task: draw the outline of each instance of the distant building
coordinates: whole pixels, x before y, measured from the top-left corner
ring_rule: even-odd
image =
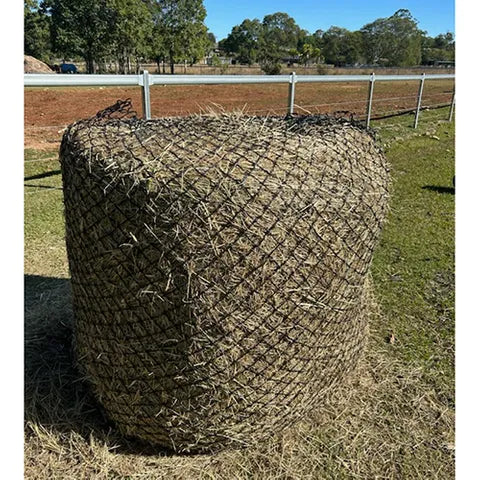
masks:
[[[433,63],[434,66],[449,67],[455,67],[455,61],[447,61],[435,60]]]
[[[220,63],[220,64],[224,65],[228,65],[234,63],[230,57],[225,56],[223,51],[219,50],[218,43],[219,42],[215,43],[215,47],[204,57],[204,63],[207,65],[214,65],[214,58],[216,57]]]
[[[300,61],[300,57],[297,55],[293,56],[288,56],[284,57],[281,59],[281,63],[287,64],[287,66],[294,66],[294,65],[299,63]]]

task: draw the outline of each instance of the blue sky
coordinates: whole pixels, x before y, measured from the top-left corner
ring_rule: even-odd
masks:
[[[305,0],[204,0],[204,4],[207,10],[206,24],[219,40],[226,37],[233,26],[239,24],[246,18],[257,18],[262,20],[265,15],[279,11],[287,13],[294,18],[300,27],[312,32],[320,28],[325,30],[334,25],[355,30],[378,18],[391,16],[396,10],[403,8],[409,9],[414,17],[419,21],[419,27],[433,36],[449,31],[454,32],[454,0]]]

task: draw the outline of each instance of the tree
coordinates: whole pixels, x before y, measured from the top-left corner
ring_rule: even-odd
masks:
[[[85,58],[87,73],[95,73],[95,61],[99,61],[111,52],[112,32],[114,28],[114,22],[115,16],[110,4],[109,0],[45,0],[42,5],[51,16],[52,26],[52,37],[54,50],[63,57],[78,56]]]
[[[196,61],[207,53],[210,43],[207,33],[207,28],[204,23],[206,11],[203,5],[203,0],[153,0],[148,3],[153,14],[154,30],[156,39],[155,43],[160,49],[154,56],[164,55],[169,58],[171,74],[174,74],[174,66],[176,62],[189,60]]]
[[[311,40],[311,44],[312,42],[317,48],[321,48],[322,46],[322,40],[324,32],[323,30],[319,29],[318,29],[310,36]]]
[[[302,63],[306,66],[309,62],[309,61],[314,60],[316,64],[321,56],[321,50],[317,47],[316,47],[311,43],[304,43],[300,52],[300,59]]]
[[[433,38],[425,35],[422,36],[422,64],[430,64],[436,61],[455,61],[455,41],[452,32],[447,32],[447,33],[439,35]]]
[[[319,37],[317,33],[318,32],[324,33],[320,30],[318,30],[312,35],[307,32],[308,31],[303,30],[299,38],[298,49],[301,63],[302,63],[306,66],[310,62],[318,63],[324,60],[322,53],[321,44],[321,34]]]
[[[37,0],[24,0],[24,53],[37,58],[45,62],[49,62],[51,55],[51,36],[50,32],[51,24],[50,18],[39,6]]]
[[[207,32],[208,42],[209,40],[209,45],[211,49],[214,49],[217,42],[216,43],[216,38],[213,32]]]
[[[331,26],[327,31],[323,33],[321,38],[322,52],[327,63],[336,65],[337,66],[342,66],[346,64],[354,64],[358,62],[362,55],[362,38],[360,32],[352,32],[346,29],[335,26]]]
[[[376,64],[380,63],[389,66],[411,66],[420,64],[421,56],[422,31],[418,27],[418,22],[413,17],[409,11],[405,9],[401,9],[396,12],[391,17],[378,19],[371,23],[364,26],[361,30],[364,42],[365,51],[367,62]]]
[[[165,63],[168,57],[168,48],[165,36],[163,32],[163,26],[158,18],[158,7],[155,0],[146,2],[148,8],[152,19],[152,28],[150,36],[148,40],[148,47],[149,57],[155,60],[157,64],[157,70],[160,74],[160,62],[163,62],[163,73],[165,73]]]
[[[135,58],[138,66],[138,58],[147,55],[148,51],[147,45],[148,41],[151,37],[153,26],[153,21],[148,8],[145,3],[140,0],[107,0],[107,4],[113,16],[112,21],[112,28],[110,33],[111,49],[115,54],[119,62],[121,73],[131,72],[131,56]]]
[[[273,14],[265,16],[262,23],[262,34],[259,40],[259,60],[263,70],[267,73],[279,73],[280,69],[280,63],[284,57],[288,57],[294,51],[298,53],[297,49],[299,44],[299,41],[303,32],[292,17],[282,12],[278,12]]]
[[[258,58],[259,40],[262,34],[262,23],[257,19],[245,19],[241,24],[233,27],[231,32],[226,39],[219,42],[219,48],[226,53],[230,55],[235,55],[236,59],[241,63],[250,65],[256,62]]]
[[[297,56],[304,37],[308,36],[308,32],[301,30],[292,17],[285,13],[279,12],[265,16],[262,22],[257,19],[245,19],[240,25],[234,26],[228,37],[219,43],[219,48],[229,55],[233,55],[241,63],[250,65],[258,61],[265,72],[270,74],[279,73],[281,68],[280,63],[285,57]]]

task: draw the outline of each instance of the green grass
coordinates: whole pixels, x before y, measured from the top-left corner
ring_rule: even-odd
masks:
[[[422,113],[419,130],[411,129],[412,116],[374,122],[392,168],[393,188],[390,213],[371,269],[378,309],[372,313],[369,347],[358,373],[327,407],[279,437],[250,450],[226,452],[213,456],[179,457],[144,450],[133,442],[121,438],[103,419],[73,366],[70,348],[72,316],[64,238],[61,186],[58,161],[49,159],[53,153],[26,151],[25,180],[26,367],[26,444],[25,464],[26,478],[145,479],[170,478],[195,479],[454,479],[454,230],[455,198],[452,180],[454,173],[454,124],[439,119],[448,116],[445,109]]]
[[[25,272],[49,276],[68,276],[64,238],[64,226],[60,166],[56,153],[49,152],[39,152],[35,157],[35,151],[29,150],[25,152],[24,182],[25,202],[24,220],[25,224]]]
[[[433,135],[431,123],[423,124],[418,134],[405,141],[393,142],[387,149],[387,155],[391,162],[394,182],[390,216],[374,259],[372,271],[378,298],[381,303],[382,310],[389,320],[382,333],[386,336],[392,331],[397,339],[397,354],[405,361],[440,362],[453,382],[453,354],[454,324],[453,319],[454,297],[454,221],[455,217],[453,177],[454,173],[454,124],[445,122],[438,124]]]

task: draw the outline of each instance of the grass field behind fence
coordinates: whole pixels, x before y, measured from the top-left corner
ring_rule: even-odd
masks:
[[[454,123],[445,122],[448,110],[423,112],[418,131],[411,128],[412,116],[373,122],[391,163],[394,189],[389,217],[373,262],[372,274],[378,307],[371,315],[371,333],[368,350],[358,373],[327,407],[280,437],[250,450],[227,452],[212,456],[182,457],[166,456],[120,438],[102,416],[74,368],[70,349],[72,321],[62,211],[61,177],[55,151],[26,150],[25,155],[25,356],[26,478],[51,479],[197,479],[454,479],[454,272]]]

